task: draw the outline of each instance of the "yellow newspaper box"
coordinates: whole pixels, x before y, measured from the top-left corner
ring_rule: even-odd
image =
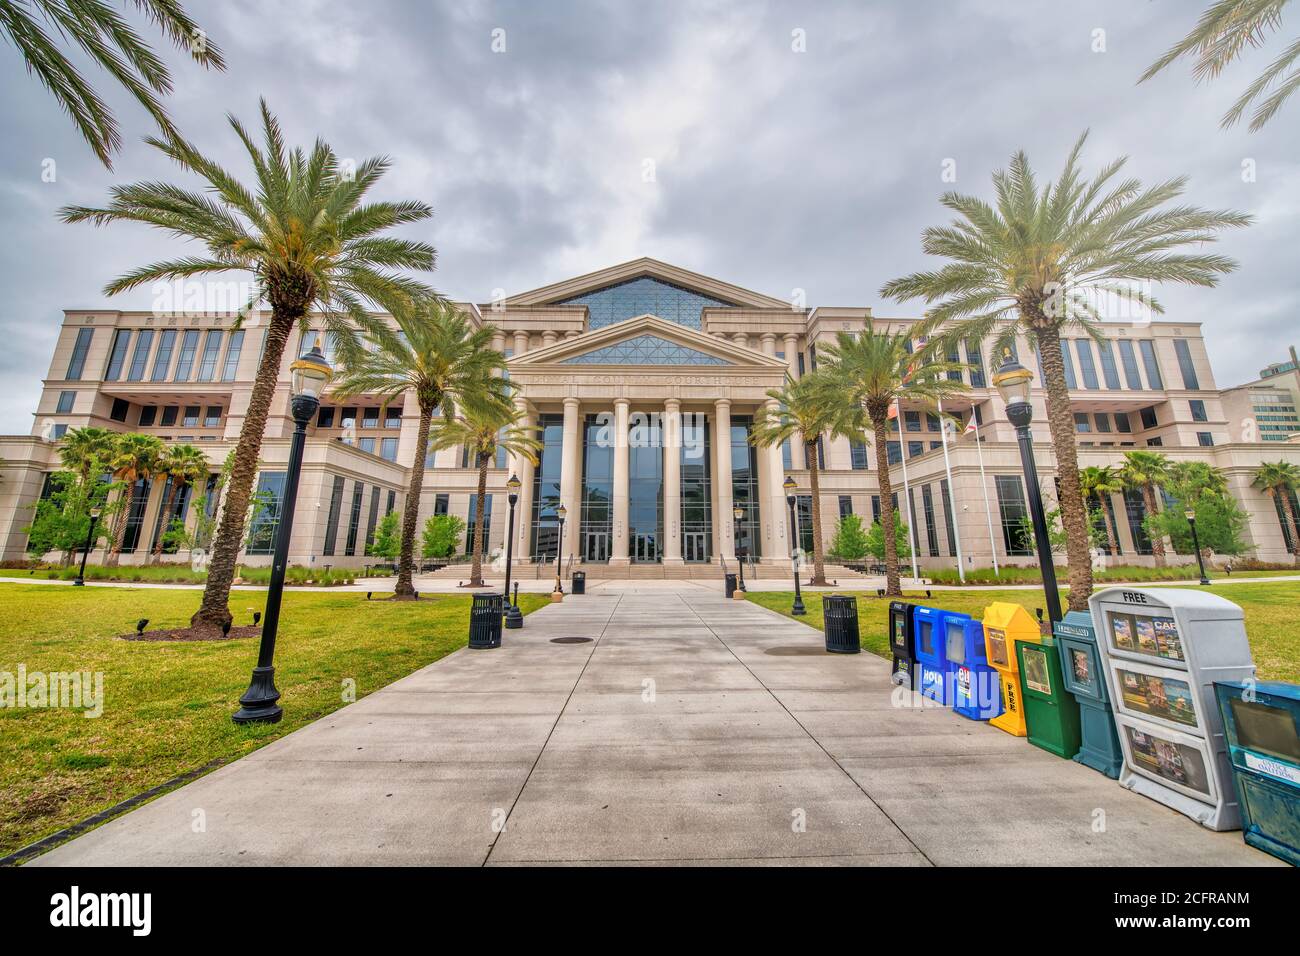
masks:
[[[993,602],[987,607],[983,621],[988,663],[999,672],[1004,713],[990,720],[990,724],[1014,736],[1026,737],[1027,731],[1015,642],[1040,643],[1041,637],[1040,626],[1033,616],[1020,605],[1002,602]]]

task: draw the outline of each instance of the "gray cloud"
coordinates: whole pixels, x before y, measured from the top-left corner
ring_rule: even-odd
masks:
[[[1072,5],[992,0],[940,3],[577,3],[353,3],[319,0],[286,10],[251,0],[191,9],[227,53],[228,73],[209,75],[170,54],[178,85],[170,109],[187,135],[238,170],[244,168],[224,113],[254,121],[257,95],[265,95],[295,142],[322,135],[345,157],[390,153],[396,164],[382,195],[425,199],[435,207],[435,220],[411,230],[440,249],[435,286],[458,298],[485,300],[495,288],[518,291],[645,254],[782,297],[805,288],[810,304],[871,305],[884,315],[910,311],[876,296],[883,281],[927,264],[917,245],[921,229],[948,217],[939,205],[941,162],[955,160],[961,191],[989,194],[989,174],[1022,147],[1045,177],[1055,171],[1079,131],[1092,128],[1086,159],[1093,168],[1122,153],[1145,181],[1189,173],[1189,201],[1252,211],[1260,223],[1220,244],[1243,268],[1215,290],[1162,289],[1169,318],[1204,322],[1220,385],[1251,377],[1297,336],[1293,249],[1300,206],[1295,106],[1259,134],[1218,130],[1218,116],[1272,50],[1261,50],[1215,85],[1197,87],[1182,66],[1139,88],[1135,77],[1194,21],[1197,5],[1111,1]],[[135,264],[175,253],[174,242],[142,227],[62,227],[53,216],[63,203],[99,203],[113,182],[178,175],[137,139],[151,131],[143,113],[100,78],[131,141],[111,174],[102,170],[10,48],[0,50],[0,210],[9,238],[0,251],[4,288],[1,432],[27,432],[63,308],[103,305],[103,283]],[[56,159],[57,182],[41,182],[41,162]],[[148,294],[113,301],[124,308],[148,307]],[[490,49],[494,29],[505,30],[506,53]],[[1241,181],[1245,158],[1256,162],[1256,182]],[[806,53],[791,50],[793,30],[804,30]],[[1105,31],[1106,52],[1093,52],[1097,29]],[[655,181],[642,181],[649,160]]]

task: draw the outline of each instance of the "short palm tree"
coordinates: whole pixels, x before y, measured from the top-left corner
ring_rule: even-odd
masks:
[[[830,377],[818,370],[797,380],[787,379],[783,388],[768,390],[767,395],[776,403],[760,409],[755,417],[750,439],[757,447],[775,447],[798,437],[802,443],[802,456],[808,471],[812,501],[812,516],[814,571],[811,584],[815,586],[826,586],[824,548],[820,507],[820,472],[817,450],[823,436],[861,440],[863,435],[844,396]],[[798,546],[798,541],[792,541],[792,549]]]
[[[1096,502],[1107,538],[1109,554],[1113,556],[1118,555],[1118,544],[1117,531],[1111,519],[1113,515],[1107,505],[1111,495],[1122,492],[1124,486],[1111,467],[1088,466],[1080,470],[1079,475],[1080,489],[1086,503]]]
[[[522,426],[524,413],[507,398],[466,407],[455,417],[443,417],[435,428],[431,446],[438,449],[459,446],[465,447],[470,453],[478,471],[477,491],[474,522],[470,587],[482,587],[482,557],[485,545],[484,518],[488,468],[500,450],[526,458],[536,464],[542,444],[536,437],[536,429]]]
[[[1177,60],[1186,56],[1195,57],[1194,75],[1198,81],[1215,79],[1248,48],[1262,47],[1268,35],[1281,28],[1282,11],[1288,0],[1216,0],[1203,14],[1195,27],[1146,70],[1138,82],[1150,79]],[[1220,121],[1223,128],[1237,124],[1252,104],[1256,104],[1249,127],[1252,132],[1261,129],[1300,86],[1300,72],[1294,68],[1300,57],[1300,41],[1293,41],[1271,62],[1254,82],[1249,85]]]
[[[172,79],[166,65],[125,18],[104,0],[0,0],[0,31],[17,47],[29,71],[50,91],[103,164],[111,169],[111,154],[121,148],[121,137],[114,114],[60,46],[70,42],[119,82],[152,116],[166,137],[178,135],[159,99],[172,91]],[[175,0],[134,0],[134,5],[178,48],[206,67],[225,69],[221,53]]]
[[[62,440],[59,452],[63,468],[76,474],[83,485],[92,478],[96,478],[104,472],[111,457],[118,434],[103,428],[89,426],[68,431]]]
[[[187,486],[194,484],[209,473],[210,465],[204,452],[198,447],[188,444],[181,444],[168,447],[157,462],[155,473],[160,477],[171,479],[170,491],[163,510],[162,530],[153,546],[153,559],[160,562],[163,549],[163,540],[171,522],[177,498]]]
[[[435,410],[450,418],[453,411],[505,399],[509,392],[508,381],[499,374],[505,367],[504,355],[491,348],[492,330],[485,327],[475,328],[455,306],[439,298],[423,302],[417,309],[399,311],[394,317],[398,329],[380,328],[367,334],[369,348],[357,348],[344,358],[344,371],[333,392],[340,397],[367,394],[382,398],[386,405],[410,392],[418,406],[420,418],[402,522],[402,544],[395,595],[400,599],[413,598],[414,548],[430,431]]]
[[[1144,509],[1147,515],[1154,516],[1158,510],[1156,488],[1168,478],[1171,466],[1170,460],[1162,454],[1148,451],[1133,451],[1127,452],[1116,476],[1124,487],[1140,491],[1143,497]],[[1152,534],[1151,546],[1156,565],[1162,567],[1166,564],[1163,540]]]
[[[1300,524],[1293,506],[1293,500],[1300,485],[1300,466],[1284,461],[1262,463],[1256,470],[1252,485],[1266,494],[1276,502],[1280,502],[1290,530],[1291,547],[1295,562],[1300,566]]]
[[[164,183],[146,182],[115,188],[107,208],[67,207],[60,212],[65,222],[141,222],[202,243],[208,255],[147,264],[107,284],[107,295],[154,283],[216,273],[243,272],[252,276],[256,288],[244,312],[268,301],[271,311],[260,361],[236,449],[201,606],[192,619],[192,626],[210,629],[231,621],[228,600],[249,507],[262,439],[281,364],[283,349],[295,324],[306,328],[313,308],[341,347],[355,346],[357,329],[372,329],[383,323],[366,311],[371,304],[393,312],[431,293],[425,286],[393,270],[434,268],[435,250],[426,244],[382,235],[388,228],[429,218],[431,208],[418,202],[363,202],[365,196],[391,165],[386,156],[365,160],[351,172],[324,141],[317,140],[309,155],[300,149],[286,150],[279,124],[263,100],[261,107],[263,144],[260,148],[236,118],[228,118],[256,170],[252,190],[184,140],[147,140],[155,148],[206,182],[209,195]]]
[[[110,549],[106,562],[109,566],[118,564],[134,498],[136,481],[152,478],[157,472],[157,467],[166,449],[164,443],[155,436],[136,433],[124,433],[117,436],[111,455],[107,463],[115,480],[122,488]]]
[[[1087,520],[1080,488],[1074,421],[1064,370],[1061,333],[1075,327],[1100,340],[1101,302],[1108,298],[1126,306],[1164,311],[1148,290],[1151,282],[1172,282],[1211,287],[1237,264],[1231,259],[1201,250],[1223,229],[1249,225],[1250,215],[1169,204],[1185,190],[1185,176],[1144,188],[1136,179],[1115,180],[1127,160],[1116,159],[1089,181],[1078,168],[1086,133],[1075,143],[1059,179],[1040,188],[1024,152],[1015,153],[1009,169],[994,174],[995,206],[973,197],[947,192],[940,201],[959,216],[949,227],[931,227],[923,233],[922,250],[951,261],[935,272],[920,272],[886,283],[881,294],[897,300],[922,299],[928,304],[926,330],[937,330],[952,341],[995,336],[996,355],[1012,344],[1018,331],[1034,341],[1041,363],[1048,408],[1048,423],[1056,455],[1070,579],[1069,608],[1086,611],[1092,580]]]
[[[885,546],[886,590],[889,595],[902,595],[894,522],[893,495],[888,456],[889,421],[896,410],[894,402],[919,402],[927,408],[936,409],[944,398],[959,395],[965,387],[961,381],[949,379],[947,373],[962,368],[961,364],[937,360],[935,348],[929,343],[918,352],[909,351],[912,335],[906,331],[893,333],[868,327],[859,335],[839,331],[835,343],[819,345],[819,368],[825,372],[843,401],[859,414],[858,431],[871,431],[875,452]]]

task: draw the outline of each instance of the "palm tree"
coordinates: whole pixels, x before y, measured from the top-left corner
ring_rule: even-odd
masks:
[[[897,596],[902,594],[894,522],[893,496],[888,451],[889,422],[895,402],[917,401],[933,409],[945,398],[962,393],[963,382],[947,378],[947,373],[962,368],[960,364],[937,360],[934,346],[928,344],[916,353],[909,352],[911,332],[878,331],[869,326],[859,336],[839,331],[835,344],[819,345],[819,366],[841,393],[840,400],[859,413],[858,431],[870,430],[873,436],[881,507],[881,521],[884,534],[887,594]]]
[[[165,444],[158,437],[137,433],[124,433],[117,436],[108,465],[115,480],[123,486],[109,553],[105,564],[112,566],[118,564],[135,492],[135,485],[138,480],[151,478],[156,472],[158,463],[165,451]]]
[[[403,516],[401,553],[395,595],[399,599],[413,598],[414,546],[432,418],[436,409],[449,418],[456,408],[466,409],[505,398],[509,393],[508,380],[497,374],[505,369],[504,355],[491,348],[492,330],[486,327],[474,328],[455,306],[439,298],[425,302],[416,310],[402,310],[393,315],[398,329],[380,328],[367,333],[369,348],[353,349],[344,361],[345,369],[333,392],[340,397],[369,393],[383,399],[386,405],[411,391],[418,406],[420,419]]]
[[[177,497],[187,485],[193,484],[209,473],[210,466],[204,451],[188,443],[168,447],[157,463],[155,474],[171,478],[171,490],[164,504],[162,530],[154,544],[153,554],[155,562],[160,562],[163,548],[163,539],[171,521]]]
[[[759,447],[776,447],[799,436],[802,442],[804,463],[809,473],[812,508],[814,571],[811,585],[826,586],[820,507],[820,473],[817,450],[823,435],[861,440],[863,436],[850,407],[832,379],[824,372],[816,371],[797,380],[787,379],[782,388],[768,390],[767,395],[777,404],[760,409],[754,421],[749,441]]]
[[[1300,466],[1284,461],[1272,462],[1263,462],[1256,470],[1252,485],[1266,494],[1276,502],[1280,501],[1290,530],[1291,548],[1296,565],[1300,565],[1300,527],[1293,505],[1296,490],[1300,487]]]
[[[151,114],[166,137],[178,135],[159,100],[172,90],[172,79],[165,64],[135,30],[109,3],[97,0],[0,0],[0,29],[17,48],[28,68],[56,99],[100,161],[111,170],[111,154],[122,147],[115,115],[60,47],[72,40],[80,51],[116,79]],[[135,5],[173,44],[203,66],[225,69],[220,50],[187,15],[176,0],[133,0]]]
[[[259,303],[269,301],[271,313],[259,366],[237,445],[202,602],[190,624],[210,630],[232,620],[227,601],[245,525],[263,435],[286,341],[294,325],[306,327],[311,309],[318,310],[329,334],[344,348],[356,346],[356,329],[370,330],[383,324],[366,310],[370,302],[393,312],[430,293],[427,287],[392,270],[433,268],[436,252],[428,244],[378,235],[392,227],[429,218],[431,208],[418,202],[363,202],[364,197],[392,164],[386,157],[370,158],[351,170],[319,139],[308,156],[302,149],[286,150],[278,122],[261,101],[264,146],[260,148],[235,117],[228,119],[249,155],[255,171],[255,188],[250,189],[183,139],[146,141],[207,183],[212,197],[165,183],[147,182],[115,188],[107,208],[66,207],[60,212],[65,222],[142,222],[202,243],[208,254],[145,265],[107,284],[109,296],[155,282],[235,271],[251,274],[256,288],[240,318]]]
[[[1095,500],[1101,514],[1102,522],[1107,538],[1109,555],[1118,555],[1117,531],[1111,518],[1107,504],[1111,495],[1123,491],[1123,486],[1112,467],[1088,466],[1079,471],[1080,488],[1086,504]]]
[[[1251,216],[1169,203],[1184,192],[1185,176],[1144,188],[1136,178],[1113,182],[1127,160],[1116,159],[1089,181],[1082,176],[1078,162],[1087,132],[1076,141],[1059,179],[1040,188],[1024,152],[1015,153],[1009,169],[994,174],[996,207],[974,197],[947,192],[940,201],[959,216],[949,227],[931,227],[923,233],[923,251],[951,260],[937,271],[917,273],[886,283],[881,294],[899,300],[922,298],[929,304],[925,331],[940,330],[949,341],[995,336],[996,353],[1001,355],[1021,331],[1035,343],[1043,372],[1050,431],[1056,455],[1070,579],[1069,608],[1086,611],[1092,580],[1087,521],[1080,486],[1074,422],[1064,371],[1061,340],[1063,330],[1078,328],[1099,340],[1104,299],[1157,313],[1164,309],[1148,290],[1150,283],[1168,281],[1209,287],[1237,266],[1230,258],[1201,251],[1200,244],[1216,241],[1219,230],[1249,225]]]
[[[1124,461],[1117,474],[1118,479],[1125,488],[1138,490],[1142,493],[1145,513],[1154,516],[1157,512],[1156,487],[1167,479],[1171,466],[1169,459],[1160,453],[1145,451],[1125,452]],[[1153,534],[1151,541],[1152,553],[1157,567],[1164,567],[1166,562],[1163,540]]]
[[[1288,0],[1216,0],[1202,15],[1196,26],[1145,71],[1138,82],[1145,82],[1179,59],[1189,55],[1195,58],[1193,73],[1198,81],[1215,79],[1249,47],[1256,48],[1264,45],[1267,35],[1280,29],[1282,9]],[[1257,102],[1249,127],[1252,132],[1261,129],[1300,86],[1300,72],[1293,69],[1300,56],[1300,42],[1292,41],[1241,95],[1221,120],[1221,127],[1226,128],[1238,123],[1251,105]]]
[[[470,587],[482,587],[482,557],[484,546],[484,514],[488,468],[500,449],[514,455],[525,457],[536,465],[542,444],[536,437],[535,430],[521,425],[525,414],[507,398],[467,407],[456,418],[444,417],[436,428],[431,447],[438,449],[464,445],[471,453],[478,471],[478,478],[474,525]]]
[[[83,485],[103,473],[111,456],[118,434],[103,428],[88,426],[68,431],[63,438],[60,449],[60,457],[64,468],[76,474]]]

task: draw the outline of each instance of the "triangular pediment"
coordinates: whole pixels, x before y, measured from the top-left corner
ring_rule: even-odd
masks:
[[[507,307],[564,303],[583,296],[644,278],[654,279],[712,300],[722,307],[761,308],[788,308],[790,303],[648,257],[643,257],[509,297],[505,303]]]
[[[698,366],[785,370],[785,362],[758,351],[688,329],[655,316],[644,315],[510,358],[509,368],[520,370],[540,366]]]

